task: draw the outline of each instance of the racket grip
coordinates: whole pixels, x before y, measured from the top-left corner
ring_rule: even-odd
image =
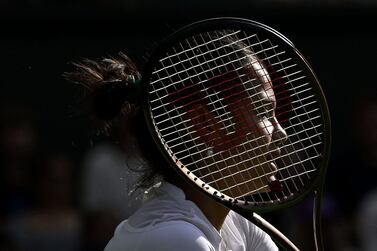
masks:
[[[283,250],[296,251],[300,251],[294,244],[293,242],[292,242],[283,234],[271,224],[259,215],[255,213],[253,213],[251,221],[254,223],[272,237],[274,241],[275,241],[285,249]]]

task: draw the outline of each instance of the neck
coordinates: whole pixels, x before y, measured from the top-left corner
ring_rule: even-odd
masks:
[[[194,184],[190,184],[184,180],[183,182],[181,178],[179,179],[174,179],[179,182],[171,182],[183,190],[185,194],[187,199],[195,203],[200,209],[214,227],[219,231],[223,224],[225,219],[229,212],[229,209],[217,202],[216,201],[197,189]]]

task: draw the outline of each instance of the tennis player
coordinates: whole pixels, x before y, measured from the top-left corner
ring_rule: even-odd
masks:
[[[121,52],[117,57],[94,61],[88,60],[75,64],[76,68],[73,72],[67,73],[66,77],[71,81],[79,83],[89,91],[85,104],[89,109],[98,129],[105,132],[111,129],[112,124],[125,120],[129,147],[126,157],[135,160],[132,170],[145,172],[136,189],[145,189],[145,201],[139,210],[119,224],[104,251],[223,251],[227,250],[238,251],[278,251],[277,246],[265,232],[239,215],[208,197],[184,179],[170,167],[155,146],[149,135],[139,104],[130,99],[134,91],[132,87],[141,76],[132,60]],[[237,56],[243,56],[245,78],[256,79],[253,83],[254,94],[249,98],[254,98],[266,105],[262,109],[251,106],[241,89],[233,98],[238,102],[228,106],[234,125],[232,136],[227,136],[219,125],[217,118],[204,104],[198,103],[187,106],[188,126],[195,127],[199,143],[212,147],[208,154],[216,162],[216,153],[221,151],[223,156],[235,156],[246,136],[254,138],[256,151],[250,156],[237,156],[236,161],[241,163],[233,166],[238,170],[244,168],[245,160],[256,167],[251,174],[262,178],[247,177],[250,181],[244,183],[245,189],[240,186],[232,190],[230,183],[239,183],[245,178],[236,176],[231,180],[217,176],[210,178],[210,182],[217,182],[218,188],[226,183],[230,193],[235,197],[241,196],[252,187],[253,193],[267,192],[270,188],[269,183],[275,180],[274,173],[277,169],[275,164],[267,159],[276,158],[280,153],[279,147],[288,137],[278,122],[275,115],[276,101],[270,78],[265,67],[253,53],[242,46]],[[234,72],[226,72],[218,76],[231,75]],[[234,47],[233,41],[222,41]],[[215,76],[212,81],[218,82]],[[213,137],[207,137],[211,132]],[[242,118],[243,122],[238,122]]]

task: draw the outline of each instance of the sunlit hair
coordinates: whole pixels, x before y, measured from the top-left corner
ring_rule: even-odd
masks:
[[[135,64],[126,54],[119,52],[117,57],[104,58],[97,61],[87,59],[73,64],[75,68],[73,72],[67,72],[63,74],[66,79],[70,81],[78,84],[84,87],[85,93],[82,98],[82,110],[94,123],[97,134],[102,134],[109,135],[113,122],[132,113],[137,109],[138,105],[134,102],[126,99],[129,93],[133,91],[133,82],[141,77],[139,72]]]
[[[120,52],[117,57],[104,58],[98,61],[85,59],[80,62],[73,63],[74,70],[63,74],[68,81],[73,82],[83,87],[84,92],[80,102],[81,108],[81,112],[84,116],[88,116],[94,127],[95,135],[89,135],[90,137],[102,135],[114,137],[114,133],[121,131],[121,135],[115,135],[115,141],[126,141],[125,158],[128,170],[142,174],[135,186],[130,189],[132,191],[151,187],[158,180],[162,177],[160,168],[153,164],[154,158],[150,157],[150,152],[151,144],[146,143],[146,138],[148,133],[143,126],[144,122],[139,108],[139,104],[134,100],[127,99],[128,96],[135,94],[134,82],[142,77],[134,62],[125,54]]]

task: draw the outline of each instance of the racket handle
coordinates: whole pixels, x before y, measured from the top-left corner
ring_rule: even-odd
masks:
[[[272,237],[274,241],[275,241],[284,248],[284,250],[296,251],[300,251],[290,240],[277,229],[274,226],[264,219],[259,215],[253,212],[252,219],[248,219],[250,220]]]

